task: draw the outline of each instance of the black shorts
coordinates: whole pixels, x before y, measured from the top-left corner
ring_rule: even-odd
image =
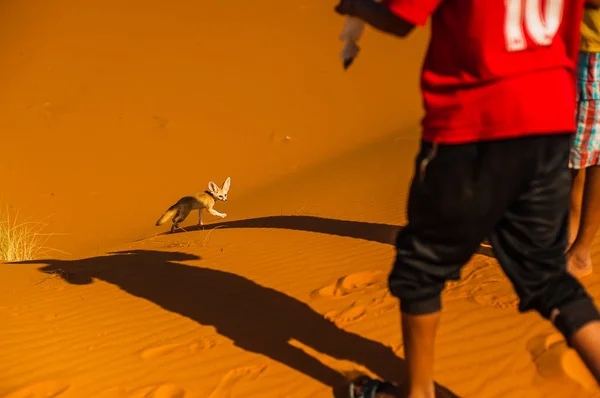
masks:
[[[407,212],[408,224],[397,236],[397,257],[388,281],[391,293],[400,298],[402,311],[411,314],[427,314],[439,311],[441,307],[441,293],[447,280],[459,280],[461,267],[471,258],[484,238],[489,238],[496,256],[520,299],[520,312],[534,309],[547,319],[562,315],[554,324],[567,336],[592,319],[600,319],[592,301],[581,284],[566,271],[565,253],[568,236],[568,218],[571,177],[568,164],[571,135],[567,133],[455,145],[436,145],[423,141],[416,162],[416,169],[410,192]]]

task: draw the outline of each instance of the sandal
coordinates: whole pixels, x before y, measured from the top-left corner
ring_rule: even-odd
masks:
[[[379,380],[373,379],[367,376],[362,376],[355,380],[350,383],[349,388],[349,398],[374,398],[377,393],[387,392],[392,393],[395,395],[397,394],[395,386],[391,383]],[[357,393],[357,386],[360,390],[360,393]]]

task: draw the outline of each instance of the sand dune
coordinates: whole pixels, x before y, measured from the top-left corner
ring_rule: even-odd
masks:
[[[3,2],[0,7],[3,31],[0,54],[4,60],[0,112],[3,154],[0,158],[0,204],[14,206],[22,216],[49,222],[47,232],[62,233],[48,244],[77,256],[98,254],[118,243],[153,233],[155,220],[161,211],[182,196],[204,190],[209,180],[232,178],[232,196],[240,195],[370,142],[398,130],[416,126],[422,113],[417,79],[427,32],[423,31],[405,43],[370,31],[364,36],[363,52],[350,71],[344,72],[338,55],[342,44],[337,38],[344,21],[332,12],[333,4],[312,0],[297,3],[232,1],[225,3],[202,1],[142,1],[92,0],[82,3],[72,0],[60,0],[49,2]]]
[[[397,381],[403,363],[396,301],[388,295],[384,281],[394,252],[389,240],[404,221],[404,201],[416,139],[393,135],[342,157],[297,174],[283,182],[263,186],[243,197],[218,206],[232,216],[197,231],[193,227],[195,217],[183,226],[192,226],[185,232],[158,235],[115,247],[110,254],[72,260],[46,260],[28,264],[4,264],[0,292],[3,327],[0,331],[0,395],[8,397],[267,397],[328,397],[338,391],[346,375],[363,370]],[[450,284],[445,296],[445,310],[439,338],[437,382],[459,397],[600,397],[578,359],[550,327],[535,314],[516,315],[517,298],[492,257],[482,250],[464,270],[462,281]],[[600,296],[600,278],[593,276],[586,282],[595,298]]]
[[[342,74],[337,37],[344,21],[331,13],[332,4],[309,0],[298,3],[251,2],[67,1],[5,2],[0,5],[4,32],[0,47],[4,68],[0,115],[4,151],[0,159],[0,202],[32,220],[48,220],[48,231],[66,233],[51,239],[50,245],[71,253],[19,264],[0,264],[0,396],[7,398],[126,398],[343,397],[344,377],[364,371],[397,381],[403,364],[397,303],[387,292],[385,279],[393,258],[392,237],[405,222],[404,207],[417,143],[420,106],[417,75],[427,31],[401,42],[367,31],[360,56],[349,71]],[[460,398],[583,398],[600,396],[583,366],[551,327],[534,314],[517,315],[515,294],[488,251],[482,249],[464,269],[462,281],[448,285],[438,347],[437,383]],[[215,206],[229,216],[222,221],[206,216],[204,229],[195,228],[195,213],[182,224],[185,231],[167,235],[168,226],[154,227],[157,217],[180,197],[204,190],[210,179],[219,183],[231,175],[230,201]],[[585,279],[592,295],[600,298],[600,276]],[[593,259],[600,261],[597,245]]]

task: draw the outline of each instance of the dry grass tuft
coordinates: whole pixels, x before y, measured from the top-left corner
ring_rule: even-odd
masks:
[[[18,210],[12,218],[8,210],[4,211],[0,210],[0,261],[15,262],[31,260],[35,260],[46,255],[50,251],[57,251],[46,246],[47,242],[54,234],[48,233],[42,233],[47,224],[40,222],[34,222],[26,220],[20,221]]]

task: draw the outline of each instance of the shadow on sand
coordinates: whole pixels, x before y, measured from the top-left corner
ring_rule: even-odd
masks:
[[[230,339],[242,349],[269,357],[332,387],[335,397],[347,397],[346,377],[297,348],[289,344],[289,339],[295,339],[316,350],[336,358],[349,360],[363,365],[386,379],[397,382],[405,363],[389,347],[341,329],[301,301],[273,289],[265,287],[236,274],[179,263],[201,259],[197,256],[178,252],[138,250],[111,253],[105,256],[76,260],[51,260],[26,262],[33,264],[45,264],[39,271],[60,275],[66,282],[77,285],[91,284],[95,278],[115,285],[130,294],[150,301],[167,310],[184,316],[202,325],[215,327],[219,334]],[[439,387],[449,397],[457,397],[443,387]]]
[[[394,245],[397,233],[403,228],[402,226],[387,224],[352,221],[300,215],[296,216],[292,215],[284,216],[270,216],[248,219],[218,222],[201,226],[189,226],[174,232],[174,234],[185,232],[190,232],[204,229],[209,230],[216,228],[270,228],[303,231],[326,234],[365,240],[390,245]],[[476,253],[489,257],[494,257],[492,249],[481,245]],[[160,235],[170,234],[170,232],[160,233]]]

